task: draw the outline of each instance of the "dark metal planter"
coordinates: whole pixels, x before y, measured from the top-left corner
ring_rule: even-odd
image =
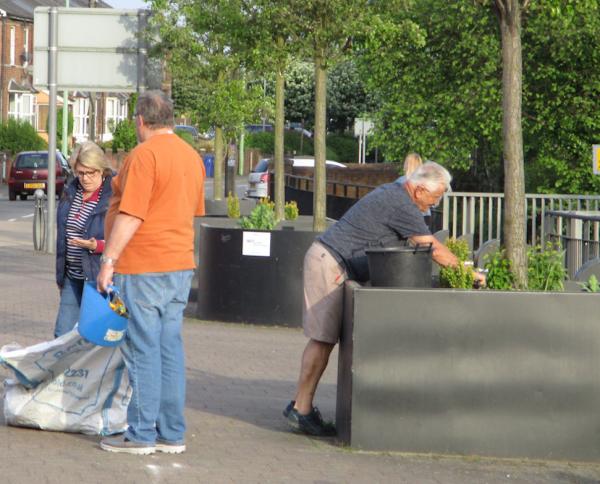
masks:
[[[198,235],[199,259],[197,274],[197,297],[195,315],[199,319],[229,322],[239,322],[271,325],[302,326],[302,273],[304,256],[317,234],[312,231],[312,217],[301,217],[295,221],[282,223],[279,229],[270,231],[270,256],[255,256],[243,255],[243,230],[238,227],[237,221],[229,219],[205,218],[200,222]]]
[[[600,296],[582,293],[539,293],[367,288],[350,281],[346,286],[344,329],[340,344],[337,407],[338,436],[347,444],[363,449],[594,461],[600,461],[600,311]]]

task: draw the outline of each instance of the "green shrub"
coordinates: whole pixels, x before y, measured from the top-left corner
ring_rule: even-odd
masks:
[[[115,152],[119,149],[123,149],[125,151],[130,151],[137,145],[137,138],[135,126],[135,122],[127,119],[117,123],[112,134],[113,134],[112,147],[113,152]]]
[[[341,135],[332,134],[327,136],[327,140],[326,159],[336,161],[349,162],[356,159],[358,148],[357,142],[350,137]],[[298,156],[303,155],[311,156],[314,155],[314,140],[305,136],[301,143],[301,133],[296,131],[285,131],[284,138],[284,153],[287,155],[294,154]],[[274,132],[257,132],[248,134],[245,138],[245,147],[258,149],[264,154],[274,154]]]
[[[442,267],[440,270],[440,286],[451,288],[472,288],[474,281],[474,274],[473,267],[465,264],[470,255],[469,247],[467,241],[453,238],[449,238],[445,243],[449,250],[457,257],[459,264],[454,267]]]
[[[268,199],[262,199],[251,212],[248,217],[242,217],[240,220],[240,226],[244,229],[267,230],[271,230],[275,227],[276,223],[274,208],[274,203],[269,201]]]
[[[299,214],[299,210],[296,202],[294,201],[289,201],[291,202],[286,202],[284,208],[284,216],[286,220],[294,220],[298,218]]]
[[[510,262],[506,257],[505,250],[498,250],[498,251],[490,255],[485,258],[484,267],[488,272],[487,275],[487,288],[495,290],[509,290],[514,288],[514,277],[510,269]]]
[[[44,150],[48,147],[46,141],[38,135],[34,127],[29,122],[12,119],[10,119],[0,125],[0,150],[9,152],[13,155],[22,151],[31,151]]]
[[[567,273],[563,263],[564,251],[560,250],[549,243],[543,252],[540,246],[532,247],[528,248],[528,289],[532,290],[551,291],[560,291],[564,290],[564,281],[567,277]]]
[[[337,161],[348,163],[356,162],[358,157],[358,142],[356,138],[348,135],[331,134],[327,136],[327,147],[331,149],[335,154],[336,158],[327,158]]]
[[[230,191],[227,197],[227,213],[229,218],[240,218],[240,204],[238,196],[234,194]]]
[[[195,146],[195,142],[192,134],[186,131],[180,130],[176,130],[175,133],[178,136],[193,147]]]
[[[579,284],[585,292],[597,293],[600,292],[600,283],[595,275],[592,274],[589,278],[587,282],[581,283]]]

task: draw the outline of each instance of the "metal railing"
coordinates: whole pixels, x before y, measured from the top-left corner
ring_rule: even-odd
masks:
[[[458,237],[464,234],[474,234],[474,244],[476,248],[482,245],[485,241],[493,239],[502,239],[503,232],[504,202],[504,193],[451,192],[444,195],[443,204],[443,229],[448,230],[451,237]],[[543,194],[526,194],[526,216],[527,242],[533,245],[538,244],[545,245],[546,239],[546,214],[551,211],[600,211],[600,195],[565,195]]]
[[[565,251],[565,265],[569,276],[572,280],[580,268],[587,262],[600,256],[600,211],[549,211],[546,215],[546,238],[551,241],[558,242]]]

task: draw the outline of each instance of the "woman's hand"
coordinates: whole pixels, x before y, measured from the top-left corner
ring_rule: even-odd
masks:
[[[93,237],[89,239],[73,238],[68,239],[68,243],[71,245],[83,248],[93,252],[97,247],[97,240]]]

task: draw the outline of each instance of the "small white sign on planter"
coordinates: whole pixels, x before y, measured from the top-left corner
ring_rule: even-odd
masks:
[[[247,256],[252,256],[269,257],[270,255],[271,232],[251,232],[243,231],[243,238],[242,255]]]

